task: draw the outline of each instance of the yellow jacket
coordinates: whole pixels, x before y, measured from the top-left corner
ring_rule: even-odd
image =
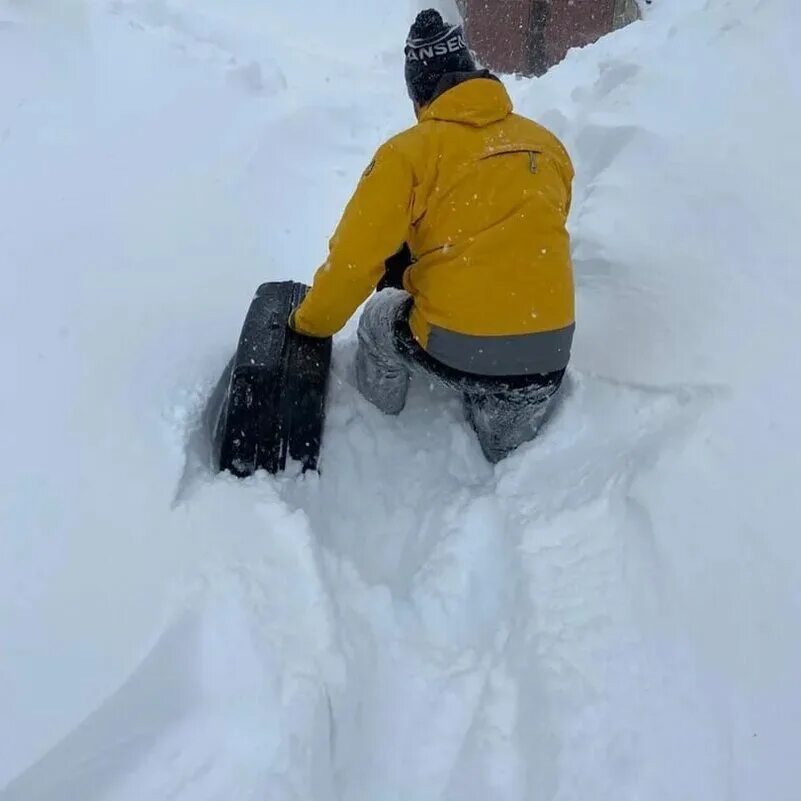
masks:
[[[574,295],[569,237],[565,225],[570,206],[573,166],[559,139],[539,125],[512,112],[512,103],[503,85],[491,77],[469,79],[444,92],[420,112],[418,124],[382,145],[364,174],[331,241],[328,259],[316,274],[312,288],[294,315],[293,327],[311,336],[329,336],[340,330],[381,279],[385,261],[407,241],[417,262],[404,275],[404,286],[414,299],[409,324],[416,339],[431,355],[454,368],[487,375],[512,375],[555,371],[567,365],[574,326]]]

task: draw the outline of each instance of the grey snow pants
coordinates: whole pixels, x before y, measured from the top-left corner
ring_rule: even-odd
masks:
[[[373,296],[366,306],[358,325],[358,345],[355,362],[357,387],[362,395],[385,414],[398,415],[404,408],[412,373],[422,373],[461,393],[466,418],[476,434],[483,452],[490,463],[497,463],[523,443],[533,440],[546,419],[562,382],[564,371],[540,376],[501,378],[473,376],[453,370],[431,358],[412,338],[408,328],[409,294],[393,289],[386,289]]]

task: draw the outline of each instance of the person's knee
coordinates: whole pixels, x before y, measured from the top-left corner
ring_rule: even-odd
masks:
[[[373,350],[385,351],[389,348],[394,349],[394,336],[395,326],[404,307],[408,300],[408,293],[399,290],[387,289],[375,295],[368,301],[360,318],[357,331],[359,343]]]
[[[465,409],[467,418],[477,437],[483,452],[488,461],[494,464],[499,462],[523,444],[533,441],[537,436],[544,422],[553,396],[543,392],[533,397],[522,395],[507,397],[489,394],[465,398]]]
[[[355,370],[357,387],[361,395],[385,414],[394,415],[399,414],[405,405],[409,382],[409,375],[402,363],[384,358],[381,354],[372,353],[365,347],[360,344],[356,354]]]
[[[358,346],[356,356],[356,373],[357,387],[363,396],[386,414],[396,415],[404,408],[409,382],[409,371],[395,343],[395,326],[408,298],[407,293],[391,290],[384,290],[369,301],[360,319],[358,329]]]

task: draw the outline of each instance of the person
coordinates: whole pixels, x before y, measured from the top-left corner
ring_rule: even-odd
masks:
[[[290,316],[290,327],[300,334],[326,338],[339,331],[380,283],[383,288],[366,304],[358,326],[355,372],[359,392],[386,414],[395,415],[403,410],[412,373],[425,372],[462,394],[466,417],[489,461],[494,463],[536,436],[558,392],[569,361],[574,330],[574,288],[566,219],[570,208],[573,168],[566,150],[552,132],[515,113],[504,85],[494,75],[477,67],[460,26],[446,24],[437,11],[420,12],[406,41],[406,83],[419,122],[382,145],[365,171],[330,243],[328,259],[317,272],[307,296]],[[385,270],[389,262],[396,277],[402,272],[402,290]]]

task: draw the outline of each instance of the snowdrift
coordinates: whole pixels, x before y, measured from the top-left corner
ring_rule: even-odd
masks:
[[[508,81],[518,107],[559,133],[574,156],[578,174],[573,215],[580,325],[568,395],[542,437],[493,469],[483,460],[453,398],[419,382],[401,418],[385,420],[352,389],[353,326],[336,341],[321,475],[236,480],[203,471],[194,448],[201,410],[232,349],[253,287],[267,280],[309,280],[352,185],[382,138],[411,123],[398,50],[414,4],[212,2],[121,0],[109,3],[0,4],[0,256],[7,282],[0,299],[0,360],[9,367],[0,412],[0,800],[293,799],[527,799],[791,800],[801,784],[793,727],[801,712],[798,502],[801,382],[792,357],[801,291],[797,188],[801,176],[797,7],[781,0],[655,2],[644,20],[569,58],[540,81]]]

